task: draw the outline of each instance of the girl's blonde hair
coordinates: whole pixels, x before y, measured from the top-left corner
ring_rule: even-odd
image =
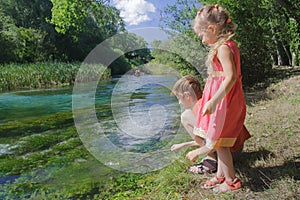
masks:
[[[221,7],[220,8],[217,4],[215,5],[207,5],[203,7],[197,12],[197,16],[195,18],[193,22],[193,26],[194,30],[203,29],[203,28],[208,26],[209,25],[214,25],[217,27],[219,31],[218,40],[210,50],[208,56],[206,63],[206,64],[208,68],[208,73],[211,73],[213,70],[213,60],[217,52],[217,49],[226,42],[233,38],[235,34],[236,28],[237,26],[231,20],[229,16],[229,12],[225,9]]]

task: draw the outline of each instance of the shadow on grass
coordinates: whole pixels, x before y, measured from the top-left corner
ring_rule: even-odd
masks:
[[[276,180],[279,180],[287,178],[291,178],[297,181],[300,181],[300,164],[299,157],[294,157],[289,160],[286,160],[283,164],[275,166],[267,167],[254,167],[255,163],[260,163],[261,161],[263,165],[269,160],[275,157],[275,154],[265,149],[261,149],[261,150],[253,152],[243,152],[240,158],[235,161],[235,168],[239,171],[242,176],[245,176],[245,181],[243,182],[244,186],[248,187],[251,191],[256,192],[260,192],[270,188],[271,183]]]

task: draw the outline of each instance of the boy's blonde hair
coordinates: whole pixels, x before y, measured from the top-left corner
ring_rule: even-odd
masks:
[[[202,96],[201,84],[200,83],[194,76],[190,75],[186,75],[177,81],[174,85],[172,91],[171,95],[172,94],[176,96],[181,96],[185,94],[189,94],[191,96],[196,100],[199,100]]]
[[[211,49],[208,55],[207,59],[206,64],[208,68],[208,73],[211,73],[213,69],[213,65],[212,63],[215,56],[217,52],[217,49],[226,42],[230,40],[235,34],[236,28],[237,26],[231,20],[229,16],[229,12],[225,9],[221,7],[220,8],[217,4],[215,5],[207,5],[203,7],[198,11],[196,16],[193,22],[193,29],[196,30],[202,29],[208,26],[209,25],[215,25],[219,31],[218,40],[214,46]]]

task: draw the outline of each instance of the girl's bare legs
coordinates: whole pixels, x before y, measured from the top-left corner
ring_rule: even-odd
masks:
[[[213,190],[215,194],[217,194],[223,192],[231,191],[240,189],[241,187],[242,189],[242,185],[239,179],[235,177],[235,171],[234,169],[232,155],[230,151],[230,148],[226,147],[221,147],[217,150],[218,154],[218,161],[220,169],[219,167],[218,169],[217,176],[224,176],[225,180],[224,182],[215,188]]]
[[[218,167],[216,175],[205,183],[204,188],[211,188],[217,186],[217,185],[222,183],[225,181],[232,181],[235,176],[232,157],[230,150],[230,148],[222,147],[218,147],[220,148],[216,149],[218,155],[217,157],[218,163]]]
[[[234,180],[235,176],[235,171],[234,169],[232,155],[229,147],[220,147],[217,149],[218,157],[218,166],[217,177],[225,177],[225,180],[228,181],[232,182]]]

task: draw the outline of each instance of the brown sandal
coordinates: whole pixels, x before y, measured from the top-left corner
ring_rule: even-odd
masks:
[[[197,171],[193,172],[195,171],[191,170],[192,166],[189,170],[190,173],[197,174],[211,173],[215,173],[217,170],[217,161],[210,159],[204,159],[199,163],[198,163],[192,167],[197,167]]]
[[[213,190],[214,194],[217,194],[230,191],[236,191],[242,188],[242,184],[240,180],[237,178],[235,178],[232,182],[226,181],[222,184],[218,185],[220,186],[214,188]]]
[[[221,184],[225,181],[225,177],[220,177],[219,179],[216,175],[211,179],[206,181],[206,182],[202,188],[207,189],[213,188],[220,184]]]

